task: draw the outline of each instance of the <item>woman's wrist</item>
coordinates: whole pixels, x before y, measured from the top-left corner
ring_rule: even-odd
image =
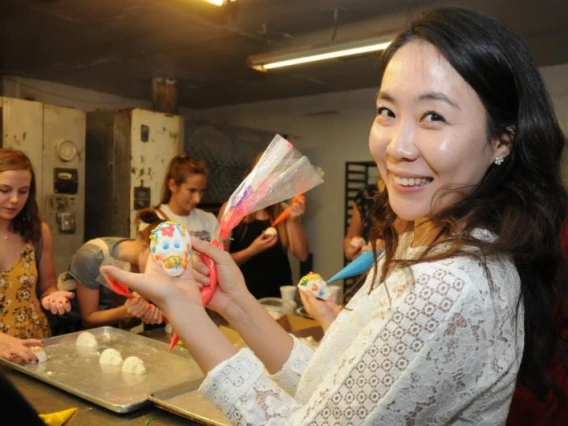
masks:
[[[230,325],[236,326],[246,320],[252,304],[258,303],[257,301],[251,293],[247,291],[243,291],[242,293],[233,299],[232,303],[228,304],[227,309],[219,313]]]
[[[54,286],[52,286],[48,288],[41,294],[40,299],[40,301],[44,298],[50,294],[55,292],[59,290]]]

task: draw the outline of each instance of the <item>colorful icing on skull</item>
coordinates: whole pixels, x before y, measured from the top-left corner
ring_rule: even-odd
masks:
[[[298,288],[303,291],[308,291],[312,293],[317,297],[321,299],[327,299],[329,296],[329,290],[326,283],[320,275],[316,273],[311,272],[301,278],[298,284]]]
[[[150,246],[152,255],[162,266],[165,272],[170,276],[175,277],[181,275],[187,266],[189,258],[191,254],[191,243],[190,236],[184,225],[177,222],[170,221],[166,221],[157,226],[151,233],[150,238],[151,241]]]

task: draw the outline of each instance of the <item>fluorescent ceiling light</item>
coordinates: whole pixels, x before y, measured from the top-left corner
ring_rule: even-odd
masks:
[[[266,71],[274,69],[297,65],[343,57],[352,56],[384,50],[391,42],[390,37],[382,37],[366,39],[309,47],[310,48],[293,51],[279,52],[249,56],[248,61],[249,66],[260,71]]]
[[[226,1],[227,0],[204,0],[209,3],[217,6],[221,6],[225,5]]]

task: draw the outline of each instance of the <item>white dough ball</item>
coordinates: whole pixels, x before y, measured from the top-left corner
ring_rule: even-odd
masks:
[[[38,363],[43,363],[47,361],[47,355],[45,351],[42,347],[36,346],[32,347],[29,349],[35,354],[38,359]]]
[[[95,337],[92,333],[88,332],[83,332],[78,335],[78,336],[76,340],[76,346],[86,348],[96,348],[98,345],[97,341]]]
[[[130,374],[141,375],[146,374],[146,369],[143,361],[139,358],[135,356],[128,356],[124,361],[122,368],[122,372]]]
[[[264,234],[268,236],[278,235],[277,234],[277,229],[274,227],[268,227],[268,228],[264,230]]]
[[[115,349],[111,348],[106,348],[102,353],[99,359],[99,363],[105,365],[120,366],[124,363],[120,352]]]

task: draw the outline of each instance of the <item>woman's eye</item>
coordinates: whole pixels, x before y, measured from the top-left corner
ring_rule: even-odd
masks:
[[[169,250],[170,246],[168,243],[166,243],[163,245],[163,249],[165,250]]]
[[[387,118],[392,118],[394,117],[394,113],[392,111],[385,107],[379,107],[377,110],[377,115],[383,117]]]
[[[428,111],[430,112],[425,113],[422,118],[423,120],[432,122],[437,121],[445,122],[446,121],[443,116],[433,111]]]
[[[176,243],[173,244],[175,245],[173,245],[175,249],[180,249],[180,245],[177,241]]]

